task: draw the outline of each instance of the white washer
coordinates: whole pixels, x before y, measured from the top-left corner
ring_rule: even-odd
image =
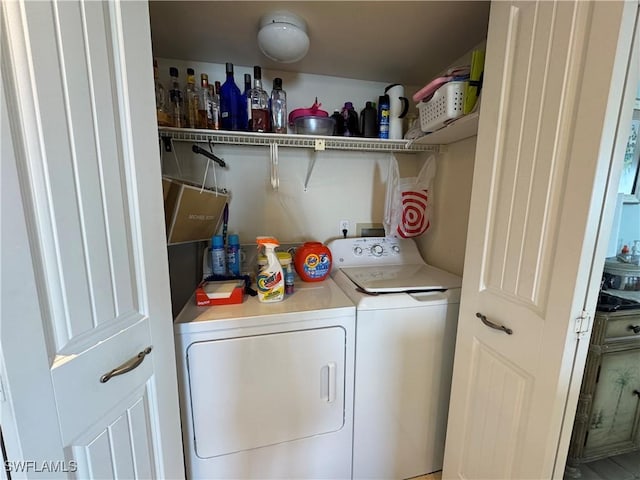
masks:
[[[341,239],[329,243],[334,265],[333,279],[356,304],[356,341],[353,479],[390,478],[408,478],[439,470],[442,466],[461,283],[460,277],[425,264],[413,240],[389,238],[370,237]]]
[[[177,317],[174,324],[185,457],[188,477],[192,479],[231,478],[351,478],[352,422],[355,322],[355,307],[336,284],[329,278],[319,283],[297,283],[295,292],[279,303],[262,304],[254,297],[246,298],[243,304],[197,308],[192,298]]]

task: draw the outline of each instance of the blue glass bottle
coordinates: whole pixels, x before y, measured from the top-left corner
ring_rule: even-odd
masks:
[[[221,85],[220,94],[221,125],[223,130],[241,130],[241,98],[242,94],[239,89],[234,80],[232,63],[226,63],[226,81]]]

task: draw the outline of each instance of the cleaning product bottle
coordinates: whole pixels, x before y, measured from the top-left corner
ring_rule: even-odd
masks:
[[[226,256],[225,252],[223,236],[221,235],[213,235],[211,243],[211,270],[214,275],[226,275]]]
[[[259,301],[266,303],[281,301],[284,299],[285,289],[284,274],[278,258],[275,252],[275,248],[279,246],[279,242],[273,237],[257,237],[256,242],[259,246],[263,246],[265,250],[265,255],[267,259],[267,264],[262,268],[258,274],[256,284],[257,282],[258,297]]]
[[[240,250],[239,235],[235,234],[231,234],[228,239],[228,243],[226,255],[228,274],[237,276],[240,275]]]

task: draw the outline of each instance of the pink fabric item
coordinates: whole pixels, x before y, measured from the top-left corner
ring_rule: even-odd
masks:
[[[453,76],[442,76],[444,77],[439,77],[433,80],[428,84],[413,95],[413,99],[416,103],[421,101],[427,99],[440,87],[454,78]]]

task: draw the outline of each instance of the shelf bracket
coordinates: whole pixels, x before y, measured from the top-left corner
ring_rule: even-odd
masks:
[[[270,178],[272,189],[276,191],[279,189],[278,154],[278,142],[269,142],[270,150]]]
[[[314,169],[317,157],[317,151],[319,150],[314,150],[311,155],[311,156],[308,167],[306,178],[305,177],[304,189],[305,193],[308,189],[308,186],[313,170]]]

